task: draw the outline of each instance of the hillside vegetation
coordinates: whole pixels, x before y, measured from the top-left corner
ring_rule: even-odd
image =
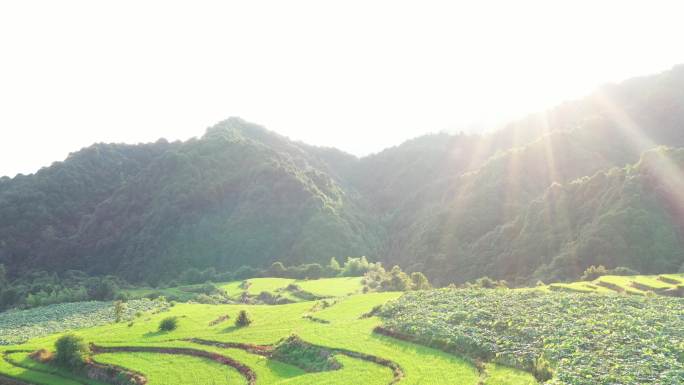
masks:
[[[189,268],[236,272],[244,265],[265,269],[277,260],[289,266],[305,263],[327,264],[329,258],[366,255],[389,266],[398,264],[408,271],[423,271],[438,285],[472,280],[485,275],[515,283],[577,279],[588,266],[624,267],[646,274],[673,273],[684,268],[682,170],[684,139],[684,66],[664,73],[601,88],[589,96],[528,117],[487,135],[437,134],[424,136],[360,159],[335,149],[315,147],[293,141],[235,117],[208,128],[202,137],[181,142],[134,145],[95,144],[33,174],[0,179],[0,263],[5,265],[10,280],[38,269],[61,273],[76,269],[94,275],[113,274],[135,283],[169,283]]]

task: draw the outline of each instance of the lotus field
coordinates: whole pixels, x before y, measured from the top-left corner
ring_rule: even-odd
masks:
[[[536,364],[548,362],[555,375],[548,383],[572,385],[625,384],[679,385],[684,383],[684,299],[658,296],[602,295],[604,294],[550,292],[539,290],[467,290],[441,289],[432,291],[412,292],[385,306],[382,313],[385,328],[394,333],[413,336],[422,343],[475,358],[480,358],[532,370]]]

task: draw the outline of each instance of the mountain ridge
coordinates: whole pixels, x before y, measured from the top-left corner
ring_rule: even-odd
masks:
[[[459,282],[485,275],[516,281],[573,279],[589,264],[623,265],[649,274],[684,265],[681,219],[678,210],[663,210],[682,198],[671,190],[663,196],[645,188],[649,182],[667,190],[664,179],[681,175],[681,152],[676,149],[684,147],[684,65],[668,72],[604,87],[587,97],[511,123],[501,130],[487,135],[429,134],[362,158],[334,149],[297,142],[239,118],[229,118],[207,129],[203,136],[182,142],[162,140],[141,145],[95,144],[32,174],[0,179],[0,261],[14,274],[25,274],[38,265],[52,272],[78,268],[95,274],[113,273],[134,281],[149,280],[153,274],[166,281],[187,267],[235,269],[242,265],[265,266],[278,259],[288,263],[325,263],[331,258],[364,254],[386,263],[426,272],[436,284]],[[544,210],[539,202],[559,208],[557,186],[567,194],[585,194],[588,200],[601,199],[577,187],[586,181],[613,198],[604,203],[624,221],[646,216],[660,233],[637,241],[630,230],[611,222],[618,235],[596,229],[601,220],[590,212],[572,221],[601,240],[613,239],[612,246],[590,240],[573,229],[540,217]],[[630,171],[644,162],[644,155],[667,160],[656,163],[670,174],[655,172],[655,180]],[[611,170],[623,170],[623,177],[597,177]],[[532,227],[546,238],[541,242],[529,231]],[[626,177],[639,179],[637,184],[628,183]],[[569,195],[563,199],[585,202]]]

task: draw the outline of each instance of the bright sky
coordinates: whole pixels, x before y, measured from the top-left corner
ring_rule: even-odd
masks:
[[[681,39],[684,35],[681,1],[474,1],[470,2],[442,1],[240,1],[54,1],[11,0],[0,2],[0,176],[32,172],[94,142],[147,142],[163,137],[172,140],[202,135],[206,127],[229,116],[239,116],[297,140],[336,147],[358,155],[372,153],[427,132],[489,129],[507,120],[585,94],[599,84],[666,70],[684,61]]]

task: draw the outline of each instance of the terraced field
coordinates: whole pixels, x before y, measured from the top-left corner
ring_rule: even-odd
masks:
[[[251,296],[257,296],[263,292],[267,292],[276,295],[283,295],[294,302],[299,302],[303,300],[287,290],[290,285],[295,285],[305,293],[321,298],[337,297],[360,293],[363,285],[361,284],[362,277],[340,277],[315,280],[299,280],[283,278],[256,278],[218,285],[223,289],[233,298],[238,298],[245,292]]]
[[[162,300],[131,300],[121,322],[115,324],[112,304],[97,302],[57,305],[0,315],[0,384],[73,385],[104,385],[107,381],[96,381],[32,359],[29,355],[39,349],[51,349],[62,331],[72,330],[90,344],[93,363],[127,369],[152,385],[208,384],[289,385],[337,384],[478,385],[530,385],[539,383],[532,374],[538,357],[547,357],[556,372],[549,384],[629,383],[632,370],[641,383],[672,383],[673,379],[684,374],[675,351],[684,349],[684,318],[681,299],[643,298],[649,293],[672,295],[684,285],[684,274],[653,276],[604,276],[594,281],[557,284],[521,290],[442,290],[408,293],[361,293],[361,277],[303,280],[264,278],[218,284],[236,304],[212,305],[182,302],[173,306]],[[279,344],[294,337],[308,348],[328,356],[338,366],[316,372],[291,360],[275,359]],[[292,302],[284,305],[243,304],[236,301],[253,302],[265,293]],[[160,320],[176,316],[178,328],[168,332],[158,331]],[[234,322],[240,310],[246,310],[254,322],[246,327],[237,327]],[[193,293],[199,285],[163,289],[168,294]],[[620,349],[598,350],[605,343]],[[132,294],[147,295],[146,288]],[[587,345],[589,333],[594,345]],[[647,319],[647,324],[641,325],[639,319]],[[375,309],[385,304],[380,314]]]
[[[684,383],[684,299],[661,296],[609,295],[590,293],[569,293],[538,290],[477,289],[440,289],[436,290],[411,292],[385,306],[380,314],[384,317],[383,332],[394,337],[417,341],[454,353],[506,364],[551,376],[549,384],[562,385],[680,385]],[[545,368],[553,368],[549,374]]]
[[[545,286],[546,289],[554,291],[565,291],[591,293],[620,293],[640,295],[645,295],[650,292],[657,294],[676,296],[681,296],[684,291],[684,274],[663,274],[650,276],[645,275],[625,276],[614,276],[612,275],[602,276],[593,281],[586,282],[556,283]]]
[[[284,278],[254,278],[241,281],[236,281],[216,284],[216,286],[224,290],[231,299],[239,300],[245,292],[250,297],[256,297],[263,292],[286,298],[288,302],[300,302],[304,300],[311,300],[311,297],[321,298],[336,297],[360,293],[362,288],[361,277],[342,277],[313,280],[299,280]],[[198,284],[159,289],[151,288],[138,288],[125,291],[129,298],[140,298],[161,296],[178,301],[193,301],[197,295],[197,291],[202,285]],[[296,285],[304,296],[298,296],[287,288],[291,285]]]
[[[532,375],[519,370],[492,364],[476,366],[468,359],[417,344],[377,334],[373,330],[382,322],[379,318],[367,315],[375,307],[400,297],[402,293],[383,293],[340,295],[357,291],[360,286],[360,279],[336,278],[328,280],[295,282],[303,290],[324,297],[339,296],[323,305],[321,301],[304,301],[283,305],[210,305],[187,303],[177,304],[162,312],[148,312],[128,321],[75,330],[75,334],[92,343],[93,361],[127,368],[143,375],[151,385],[210,384],[298,384],[351,384],[378,385],[395,384],[418,385],[470,384],[505,385],[528,385],[537,383]],[[71,374],[31,359],[28,354],[39,349],[52,349],[60,333],[34,338],[23,344],[3,346],[0,373],[25,383],[71,385],[100,383]],[[309,346],[326,352],[342,365],[340,369],[311,372],[295,365],[271,358],[273,345],[295,334]],[[276,292],[294,282],[280,279],[254,279],[249,287],[252,294],[264,291]],[[159,321],[170,316],[178,317],[178,329],[168,332],[158,332]],[[236,327],[234,321],[241,310],[247,310],[254,321],[247,327]],[[224,286],[229,291],[241,283],[231,283]]]

